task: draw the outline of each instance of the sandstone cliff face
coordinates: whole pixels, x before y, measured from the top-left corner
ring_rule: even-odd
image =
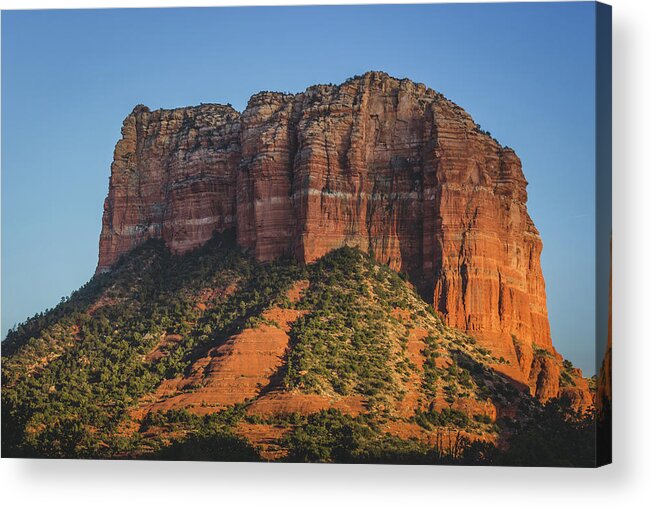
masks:
[[[450,325],[466,331],[507,361],[503,370],[534,392],[558,391],[558,368],[534,362],[532,345],[553,351],[546,309],[545,286],[540,264],[541,239],[526,209],[526,183],[518,156],[481,131],[466,112],[433,90],[407,80],[397,80],[383,73],[371,72],[338,85],[317,85],[295,95],[265,92],[253,96],[241,116],[228,106],[208,105],[153,113],[141,105],[128,116],[115,151],[109,194],[105,204],[98,271],[107,269],[123,254],[150,237],[162,237],[174,252],[184,252],[203,244],[214,232],[235,228],[238,243],[263,262],[288,253],[307,263],[342,245],[359,247],[397,270],[404,271]],[[544,368],[550,387],[538,388],[530,369]]]
[[[217,105],[203,105],[184,109],[151,111],[143,106],[137,106],[124,121],[121,140],[116,145],[108,195],[104,205],[103,225],[100,240],[98,271],[108,269],[124,253],[152,237],[163,238],[172,251],[179,253],[193,249],[211,238],[213,231],[223,231],[235,225],[235,184],[240,153],[238,113],[230,107]]]

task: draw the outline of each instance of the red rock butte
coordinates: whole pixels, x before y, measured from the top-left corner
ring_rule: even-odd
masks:
[[[253,96],[242,114],[227,105],[204,104],[193,107],[152,111],[139,104],[124,121],[121,140],[116,144],[100,239],[98,272],[109,269],[121,256],[149,238],[162,238],[174,253],[183,253],[204,244],[215,233],[234,229],[238,244],[264,262],[288,253],[305,262],[313,261],[333,249],[346,245],[357,247],[399,271],[404,271],[450,326],[469,332],[513,366],[504,365],[505,373],[535,387],[550,370],[543,357],[534,358],[534,347],[553,351],[546,307],[545,285],[540,264],[542,240],[527,211],[527,185],[518,156],[482,130],[463,109],[425,85],[373,71],[336,85],[315,85],[298,94],[262,92]],[[558,395],[558,383],[543,380],[540,389],[556,386],[542,397]]]

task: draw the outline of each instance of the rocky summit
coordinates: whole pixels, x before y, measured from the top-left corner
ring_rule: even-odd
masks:
[[[561,359],[552,346],[546,304],[545,285],[540,263],[542,240],[527,211],[527,185],[518,156],[480,128],[464,110],[427,86],[373,71],[339,85],[317,85],[295,95],[262,91],[252,97],[241,115],[230,106],[204,104],[197,107],[152,111],[140,104],[125,120],[115,152],[100,241],[98,273],[109,269],[121,256],[150,238],[161,238],[174,254],[187,252],[207,242],[215,232],[235,231],[238,245],[262,262],[288,255],[308,263],[341,246],[357,247],[393,269],[405,273],[449,326],[469,333],[506,362],[500,369],[544,401],[565,392],[576,406],[588,407],[592,401],[585,383],[563,389]]]
[[[316,85],[299,94],[261,92],[252,97],[242,114],[225,104],[152,111],[140,105],[125,119],[112,164],[109,191],[104,207],[97,271],[93,279],[54,308],[38,314],[9,332],[2,348],[2,456],[420,463],[587,466],[594,462],[593,395],[581,372],[556,352],[551,342],[540,256],[543,243],[527,211],[527,184],[517,155],[480,128],[464,110],[427,86],[371,71],[338,85]]]

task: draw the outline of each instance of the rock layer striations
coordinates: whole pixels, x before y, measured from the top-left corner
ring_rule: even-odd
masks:
[[[111,171],[109,194],[105,201],[99,252],[98,271],[108,269],[123,254],[150,238],[162,238],[174,253],[183,253],[201,245],[211,238],[214,231],[223,231],[235,226],[235,185],[240,157],[240,134],[239,113],[227,106],[209,105],[181,109],[152,111],[140,105],[125,119],[122,129],[122,138],[116,145]]]
[[[109,194],[104,207],[98,271],[108,270],[119,257],[150,237],[162,238],[174,253],[182,253],[201,245],[216,232],[234,229],[239,245],[264,262],[289,254],[307,263],[342,245],[356,246],[407,275],[450,325],[468,332],[506,359],[503,369],[515,379],[547,396],[559,394],[558,368],[548,368],[534,350],[544,350],[559,359],[552,347],[546,307],[545,285],[540,264],[542,241],[527,211],[527,185],[518,156],[482,130],[462,108],[422,84],[371,71],[339,85],[316,85],[297,95],[265,92],[254,95],[241,115],[229,106],[211,105],[153,112],[140,105],[126,118],[112,164]]]

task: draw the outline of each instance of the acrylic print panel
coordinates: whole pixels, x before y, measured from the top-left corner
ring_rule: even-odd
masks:
[[[610,461],[611,345],[609,313],[610,221],[610,8],[600,3],[396,5],[2,12],[3,55],[2,448],[3,457],[548,466],[590,467]]]

